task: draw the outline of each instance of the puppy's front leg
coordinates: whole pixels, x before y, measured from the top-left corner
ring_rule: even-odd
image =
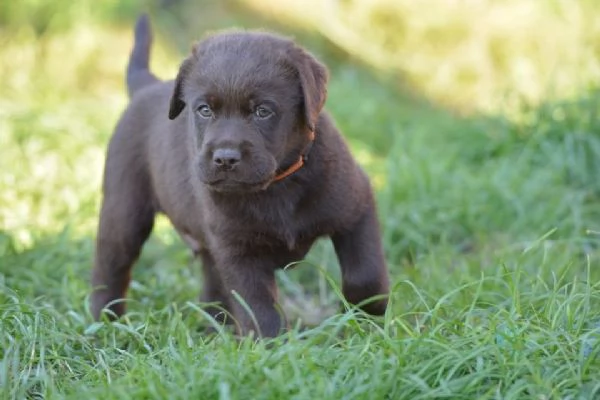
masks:
[[[387,295],[389,291],[389,279],[385,263],[374,202],[371,197],[370,203],[364,213],[351,229],[333,234],[332,239],[342,271],[342,289],[346,300],[352,304],[357,304],[376,295]],[[387,298],[369,302],[362,307],[364,311],[374,315],[384,315],[387,305]]]
[[[282,331],[282,319],[276,307],[277,291],[274,270],[267,259],[237,259],[222,260],[219,264],[223,285],[230,295],[230,303],[239,335],[246,335],[253,331],[262,337],[275,337]],[[246,308],[232,293],[236,291],[253,313],[251,315]]]
[[[203,290],[200,297],[201,303],[216,303],[218,304],[206,307],[206,311],[217,321],[222,323],[231,321],[227,317],[227,313],[231,313],[229,297],[224,289],[221,277],[216,267],[213,257],[208,250],[202,249],[198,253],[202,262],[203,278]]]

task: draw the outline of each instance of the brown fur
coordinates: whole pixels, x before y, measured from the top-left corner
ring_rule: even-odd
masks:
[[[128,85],[132,101],[118,123],[108,149],[93,276],[92,313],[97,319],[105,306],[118,316],[125,312],[124,303],[117,301],[126,295],[131,269],[152,229],[156,213],[163,212],[201,260],[204,274],[203,301],[218,302],[236,318],[239,333],[244,334],[254,331],[263,336],[276,336],[284,326],[276,306],[275,270],[304,257],[316,239],[323,236],[331,236],[341,266],[343,293],[349,302],[357,304],[373,296],[388,294],[388,278],[383,255],[373,195],[367,176],[356,163],[331,119],[322,109],[326,96],[327,70],[309,54],[289,40],[265,33],[249,32],[228,32],[209,37],[194,47],[191,55],[184,61],[174,82],[160,82],[148,69],[150,34],[148,20],[143,16],[136,26],[136,41],[128,69]],[[283,180],[273,182],[273,178],[298,160],[301,155],[309,156],[304,166]],[[388,302],[385,298],[366,303],[363,310],[373,314],[384,314]],[[235,290],[252,310],[258,325],[232,295]],[[310,133],[314,129],[315,138],[311,148]]]

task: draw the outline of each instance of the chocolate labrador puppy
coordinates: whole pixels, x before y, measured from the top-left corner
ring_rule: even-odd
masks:
[[[103,193],[92,282],[94,289],[91,300],[92,313],[97,319],[105,307],[118,317],[125,312],[124,298],[130,279],[131,269],[152,229],[156,213],[163,212],[201,261],[204,275],[203,301],[218,303],[233,316],[240,334],[277,335],[285,325],[276,305],[275,270],[305,257],[317,237],[331,236],[341,267],[344,295],[351,304],[358,304],[368,313],[380,315],[385,312],[389,287],[372,190],[367,176],[356,163],[330,117],[322,110],[326,97],[327,70],[314,57],[288,39],[261,32],[230,32],[213,35],[194,46],[192,52],[183,62],[174,82],[161,82],[149,70],[151,34],[147,16],[142,16],[136,24],[134,45],[127,72],[127,82],[131,102],[119,122],[109,145],[103,181]]]

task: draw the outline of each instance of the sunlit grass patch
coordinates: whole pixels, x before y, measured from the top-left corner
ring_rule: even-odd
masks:
[[[130,29],[109,29],[92,20],[83,19],[69,30],[52,35],[35,38],[34,32],[25,27],[15,31],[12,39],[2,47],[0,59],[0,86],[2,94],[0,98],[1,132],[0,139],[3,149],[0,165],[3,172],[0,176],[0,227],[13,233],[17,240],[30,245],[37,233],[60,231],[67,223],[79,231],[91,232],[93,221],[89,218],[97,210],[105,148],[115,123],[126,104],[126,94],[124,84],[124,71],[132,41]],[[153,66],[160,74],[175,69],[176,62],[166,60],[167,56],[159,41],[153,52]]]
[[[585,0],[565,2],[555,1],[432,1],[388,0],[350,1],[288,0],[275,3],[264,0],[243,0],[247,4],[278,20],[289,20],[304,28],[317,31],[358,59],[382,69],[399,73],[419,90],[446,104],[466,110],[482,110],[489,111],[518,106],[523,101],[537,103],[550,97],[557,98],[574,97],[581,89],[600,80],[600,62],[597,43],[600,39],[600,14],[596,4]]]

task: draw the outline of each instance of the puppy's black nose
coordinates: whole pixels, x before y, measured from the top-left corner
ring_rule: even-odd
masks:
[[[212,159],[215,166],[220,169],[227,170],[233,169],[241,160],[241,155],[240,151],[233,149],[227,148],[222,149],[218,149],[214,151]]]

